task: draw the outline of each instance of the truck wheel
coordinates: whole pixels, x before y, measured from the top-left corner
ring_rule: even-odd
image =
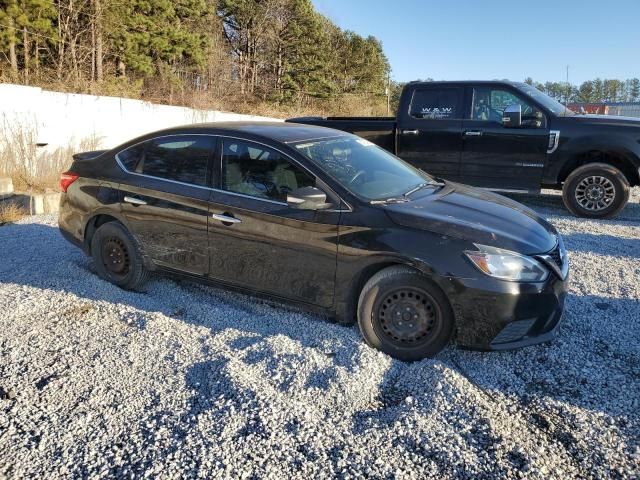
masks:
[[[628,201],[630,188],[629,182],[621,171],[610,165],[602,163],[592,163],[580,167],[573,171],[566,180],[563,187],[563,201],[567,209],[575,216],[593,218],[610,218],[618,214],[624,207]]]
[[[448,345],[453,335],[454,329],[454,314],[444,293],[427,278],[411,268],[403,266],[394,266],[382,270],[376,274],[365,284],[359,297],[358,310],[358,321],[361,332],[367,344],[395,358],[405,361],[414,361],[435,355]]]
[[[117,222],[110,222],[104,224],[97,229],[91,241],[91,252],[98,275],[102,278],[124,289],[131,290],[139,289],[147,281],[149,274],[148,270],[144,267],[141,255],[135,241],[123,225]]]

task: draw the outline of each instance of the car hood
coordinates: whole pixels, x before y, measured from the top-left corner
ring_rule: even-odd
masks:
[[[633,126],[640,127],[640,118],[609,115],[586,114],[582,115],[576,115],[564,118],[577,122],[601,125],[605,124],[609,125],[626,126]]]
[[[407,227],[416,228],[477,243],[515,251],[524,254],[536,254],[548,252],[555,247],[557,240],[555,228],[532,210],[513,200],[484,190],[446,181],[443,187],[429,195],[427,188],[419,193],[408,202],[389,204],[383,207],[394,223]]]

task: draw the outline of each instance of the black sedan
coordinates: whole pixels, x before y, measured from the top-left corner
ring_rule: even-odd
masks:
[[[98,275],[125,289],[139,289],[152,271],[178,275],[253,294],[290,302],[333,316],[341,323],[350,324],[357,320],[367,344],[400,359],[413,360],[433,355],[452,342],[477,349],[502,350],[551,340],[562,315],[569,267],[562,239],[553,226],[521,204],[490,192],[434,178],[362,138],[331,129],[297,124],[244,122],[193,125],[151,133],[111,150],[76,154],[70,170],[61,176],[62,197],[59,224],[62,234],[94,259]]]

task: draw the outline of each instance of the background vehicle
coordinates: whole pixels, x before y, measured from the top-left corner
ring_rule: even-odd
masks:
[[[357,320],[368,344],[407,361],[438,353],[454,337],[459,344],[484,349],[507,349],[552,339],[563,310],[568,266],[561,238],[550,224],[522,205],[497,195],[450,182],[439,182],[364,139],[331,129],[282,123],[236,123],[183,127],[149,134],[110,151],[77,155],[70,171],[61,176],[62,198],[58,225],[64,237],[94,257],[97,274],[123,288],[138,289],[153,269],[242,291],[296,303],[313,310],[329,313],[345,324]]]
[[[433,175],[475,186],[505,191],[539,192],[541,188],[562,189],[565,205],[574,215],[595,218],[606,218],[616,215],[627,203],[630,186],[640,185],[640,119],[576,114],[527,83],[466,81],[462,82],[414,82],[406,85],[401,96],[397,118],[315,117],[294,118],[287,121],[325,126],[354,133],[375,143]]]

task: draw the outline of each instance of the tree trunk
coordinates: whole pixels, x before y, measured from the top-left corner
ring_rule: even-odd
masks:
[[[102,26],[102,17],[101,0],[94,0],[95,26],[95,52],[96,74],[96,79],[98,83],[103,82],[103,49]]]
[[[29,65],[30,61],[29,56],[29,42],[28,35],[26,27],[23,27],[23,48],[24,70],[24,81],[25,85],[29,85]]]
[[[124,62],[120,59],[117,59],[116,64],[117,76],[125,77],[126,75],[126,66]]]
[[[62,73],[65,53],[66,35],[63,39],[62,30],[62,19],[61,10],[59,7],[58,12],[58,52],[57,73],[57,77],[60,82],[62,79]]]
[[[9,42],[10,62],[13,79],[17,78],[18,74],[18,69],[16,49],[15,36],[15,29],[12,27],[14,26],[13,19],[9,18],[9,27],[10,33],[9,31],[10,38]]]
[[[36,79],[39,78],[40,69],[39,71],[40,64],[39,57],[39,51],[40,47],[39,44],[39,40],[36,36],[35,42],[34,55],[34,65],[36,77]]]
[[[96,60],[96,46],[95,23],[95,18],[91,23],[91,65],[90,76],[91,90],[93,90],[93,84],[95,80]]]
[[[79,72],[77,55],[76,42],[76,38],[72,36],[70,44],[70,50],[72,59],[72,63],[74,74],[76,80],[80,78]]]

